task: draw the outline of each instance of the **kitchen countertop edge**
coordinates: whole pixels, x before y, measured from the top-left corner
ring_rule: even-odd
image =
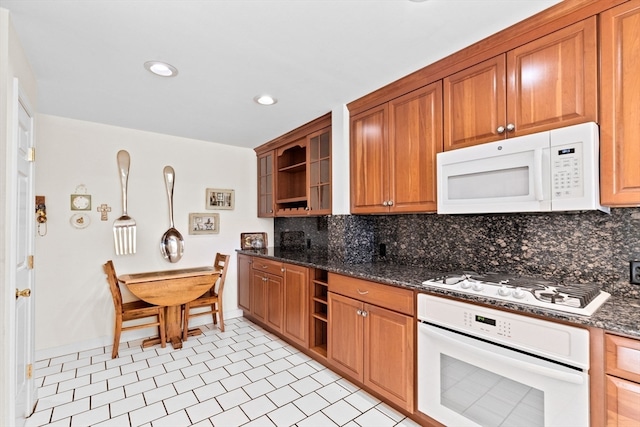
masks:
[[[329,260],[326,251],[316,250],[282,250],[276,246],[263,249],[236,250],[237,253],[277,260],[283,262],[320,269],[357,278],[432,294],[447,296],[492,307],[505,309],[515,312],[537,315],[552,320],[556,320],[591,327],[600,328],[610,332],[640,338],[640,299],[621,298],[613,295],[591,316],[584,316],[517,304],[452,291],[421,284],[425,280],[443,273],[416,266],[401,265],[384,262],[354,264]]]

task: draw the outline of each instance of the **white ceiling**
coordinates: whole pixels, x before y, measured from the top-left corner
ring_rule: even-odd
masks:
[[[38,112],[48,114],[226,144],[253,148],[515,23],[554,4],[559,0],[430,0],[422,3],[401,0],[0,0],[0,6],[10,10],[13,23],[38,80]],[[152,75],[142,67],[149,59],[166,61],[179,69],[177,78],[164,78]],[[280,101],[268,107],[254,104],[253,97],[268,92]]]

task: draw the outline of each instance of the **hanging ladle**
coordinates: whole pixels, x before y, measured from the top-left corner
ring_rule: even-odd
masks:
[[[175,177],[174,169],[170,166],[165,166],[163,171],[169,206],[170,227],[164,234],[161,239],[160,249],[162,254],[165,259],[172,263],[174,263],[180,260],[184,251],[184,239],[180,232],[174,228],[173,207],[173,193]]]

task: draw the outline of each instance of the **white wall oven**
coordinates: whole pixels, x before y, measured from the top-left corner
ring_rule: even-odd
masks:
[[[424,294],[418,294],[418,407],[419,411],[448,426],[527,426],[563,427],[589,425],[589,334],[587,330]]]

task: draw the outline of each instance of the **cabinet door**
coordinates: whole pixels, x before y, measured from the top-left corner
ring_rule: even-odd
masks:
[[[258,217],[274,217],[274,190],[275,186],[274,179],[274,156],[273,151],[259,156],[258,157]]]
[[[245,311],[250,312],[251,310],[251,292],[250,283],[252,276],[252,257],[238,253],[238,306]]]
[[[362,308],[362,302],[329,292],[328,297],[328,327],[327,360],[338,370],[347,374],[360,381],[363,381],[363,328],[364,318],[361,314]]]
[[[266,279],[265,284],[266,314],[266,318],[265,323],[276,331],[278,332],[282,332],[283,315],[283,282],[282,277],[276,276],[269,274],[265,274]]]
[[[612,427],[637,427],[640,423],[640,384],[607,375],[607,426]]]
[[[442,85],[440,81],[398,98],[389,103],[389,126],[390,198],[390,212],[436,211],[437,207],[436,197],[437,189],[436,164],[436,153],[441,152],[443,147],[442,130]]]
[[[287,264],[284,267],[284,311],[283,334],[287,337],[296,342],[305,348],[308,348],[309,324],[309,299],[308,295],[309,277],[309,268]]]
[[[640,48],[638,44],[640,37],[640,1],[634,0],[603,12],[600,19],[601,28],[601,119],[600,123],[601,185],[601,201],[602,205],[621,206],[640,206],[640,118],[640,80],[637,75],[640,68]]]
[[[565,126],[597,120],[597,40],[596,17],[592,17],[524,45],[507,53],[507,73],[508,77],[507,102],[507,123],[515,126],[514,130],[508,133],[508,137],[518,136]]]
[[[376,306],[365,304],[364,309],[366,315],[364,325],[364,383],[393,402],[409,411],[413,411],[414,403],[414,338],[415,322],[413,317],[401,314]]]
[[[506,100],[506,68],[504,55],[499,55],[443,79],[444,107],[444,151],[488,142],[505,138]],[[502,127],[502,132],[498,131]]]
[[[350,185],[351,214],[363,213],[383,213],[388,211],[386,204],[389,194],[388,179],[387,126],[387,104],[380,106],[357,115],[351,118],[350,161],[350,172],[351,176]]]
[[[329,128],[317,132],[309,136],[308,149],[308,199],[309,215],[326,215],[331,214],[332,210],[331,185],[331,129]]]
[[[265,291],[266,287],[265,282],[265,275],[261,272],[253,270],[252,269],[251,278],[249,285],[251,297],[250,298],[251,314],[259,321],[266,322],[266,295]]]

